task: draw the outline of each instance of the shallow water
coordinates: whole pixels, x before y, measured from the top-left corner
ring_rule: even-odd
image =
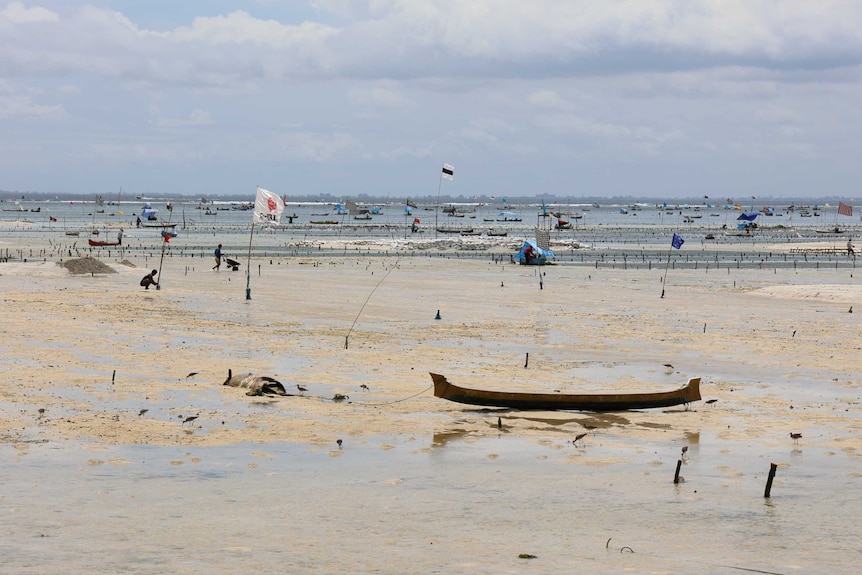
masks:
[[[582,448],[553,439],[535,443],[502,434],[498,438],[393,436],[315,447],[281,443],[199,448],[137,446],[105,448],[71,442],[5,445],[0,453],[0,512],[5,519],[0,530],[0,573],[234,573],[238,572],[451,573],[591,572],[726,573],[748,568],[774,573],[810,572],[853,573],[862,553],[856,503],[860,478],[844,456],[791,445],[772,453],[740,444],[732,447],[708,433],[689,434],[677,439],[690,447],[682,484],[672,484],[678,451],[667,453],[668,443],[605,444],[601,434],[586,437]],[[769,500],[762,497],[767,474],[770,462],[781,463]],[[536,555],[535,559],[519,559],[521,553]]]

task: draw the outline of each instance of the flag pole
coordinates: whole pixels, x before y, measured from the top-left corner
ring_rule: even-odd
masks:
[[[156,290],[160,290],[162,282],[162,264],[164,256],[165,246],[166,243],[165,238],[166,240],[165,232],[163,227],[162,236],[162,244],[158,275],[158,282],[156,286]]]
[[[440,194],[442,183],[443,176],[442,167],[441,169],[440,176],[438,182],[438,187],[436,204],[435,211],[435,238],[437,238],[438,230],[438,222],[439,206]]]
[[[660,297],[664,299],[665,291],[666,279],[669,267],[670,261],[670,257],[673,248],[680,249],[684,242],[683,238],[674,233],[672,239],[671,245],[669,249],[664,275],[662,281],[662,292]]]
[[[254,208],[249,240],[247,263],[247,273],[246,300],[251,300],[250,278],[251,272],[251,259],[254,229],[257,222],[278,224],[282,213],[285,207],[285,202],[279,196],[257,186],[256,188]]]
[[[250,279],[250,265],[252,245],[254,227],[256,222],[253,219],[252,223],[249,242],[247,264],[247,277],[246,296],[246,300],[251,300]]]
[[[162,243],[160,260],[158,274],[158,282],[156,285],[156,290],[160,290],[162,282],[162,266],[164,255],[165,250],[165,246],[168,242],[167,237],[167,230],[170,229],[166,227],[162,227]],[[170,223],[172,216],[172,210],[169,210],[169,216],[168,223]]]
[[[662,290],[660,298],[661,299],[665,298],[665,289],[666,279],[668,271],[670,259],[670,255],[672,254],[673,245],[670,246],[667,257],[666,267],[662,281]]]

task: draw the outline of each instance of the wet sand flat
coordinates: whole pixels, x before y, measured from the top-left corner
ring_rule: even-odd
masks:
[[[170,510],[145,513],[148,529],[108,547],[117,557],[101,566],[80,562],[89,572],[158,572],[156,565],[187,573],[204,572],[208,555],[227,572],[249,563],[264,569],[286,562],[294,571],[381,572],[425,572],[418,565],[438,565],[452,572],[521,572],[520,553],[538,550],[533,565],[557,571],[587,559],[595,572],[687,572],[693,560],[701,572],[722,572],[716,553],[776,573],[826,565],[842,573],[846,536],[860,533],[847,514],[848,493],[860,485],[859,315],[848,311],[862,299],[862,287],[853,269],[672,269],[661,294],[664,269],[614,269],[567,265],[533,268],[492,261],[390,256],[254,259],[248,301],[245,272],[211,271],[208,258],[174,257],[164,260],[161,291],[137,286],[153,258],[101,259],[117,273],[72,274],[52,261],[0,263],[4,313],[0,432],[7,485],[31,488],[2,494],[0,506],[18,521],[5,529],[8,549],[40,560],[16,560],[14,572],[62,572],[63,560],[94,550],[96,538],[81,531],[128,528],[136,510],[159,508],[159,492],[171,494]],[[608,414],[483,410],[435,399],[428,371],[442,373],[458,384],[492,389],[581,391],[670,389],[701,376],[704,401],[690,407]],[[285,385],[290,397],[254,397],[222,384],[229,370],[272,376]],[[764,507],[763,487],[770,462],[780,464],[771,507]],[[682,446],[688,446],[683,484],[669,486]],[[237,533],[221,544],[204,542],[211,529],[229,531],[235,522]],[[237,519],[229,524],[206,527],[210,509]],[[279,545],[287,535],[306,538],[309,546]],[[187,540],[172,551],[166,538],[174,530]],[[74,521],[45,520],[59,509]],[[248,543],[262,524],[272,532]],[[699,528],[710,534],[708,545],[691,530]],[[571,439],[588,429],[590,434],[575,446]],[[443,513],[444,500],[459,510]],[[443,542],[444,530],[459,538]],[[135,564],[137,542],[145,546]],[[804,434],[797,445],[788,433]]]

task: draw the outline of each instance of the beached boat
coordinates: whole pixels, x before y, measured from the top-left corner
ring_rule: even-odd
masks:
[[[141,226],[148,228],[172,228],[176,227],[177,223],[172,223],[158,222],[148,221],[146,222],[142,222]]]
[[[438,233],[457,234],[461,234],[465,232],[469,233],[473,231],[472,227],[443,226],[438,226],[436,229]]]
[[[118,241],[105,241],[95,240],[91,238],[88,238],[88,245],[96,247],[108,247],[120,245]]]
[[[582,394],[553,393],[509,392],[483,390],[460,387],[449,382],[445,376],[430,372],[434,385],[434,396],[463,404],[526,410],[573,410],[596,411],[615,411],[639,409],[660,408],[690,403],[701,399],[699,388],[700,378],[691,378],[687,384],[675,390],[661,392]]]

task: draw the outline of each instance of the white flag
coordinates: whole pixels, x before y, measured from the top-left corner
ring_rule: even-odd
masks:
[[[261,188],[257,188],[254,212],[254,221],[257,223],[279,223],[281,215],[285,207],[284,201],[277,195],[271,192]]]
[[[454,170],[453,166],[444,163],[442,169],[442,177],[448,180],[453,180],[454,176]]]

